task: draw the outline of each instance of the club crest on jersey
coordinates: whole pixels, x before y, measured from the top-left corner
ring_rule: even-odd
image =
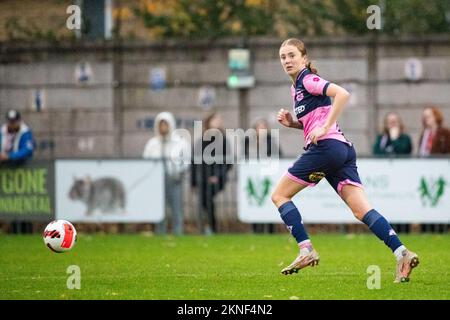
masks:
[[[301,101],[304,97],[303,92],[304,91],[300,90],[296,92],[295,100],[297,101]]]
[[[309,179],[310,181],[316,183],[314,182],[319,182],[321,179],[325,177],[325,173],[321,172],[314,172],[309,175]]]
[[[298,114],[302,113],[305,109],[305,105],[301,105],[297,107],[294,109],[294,110],[296,114]]]

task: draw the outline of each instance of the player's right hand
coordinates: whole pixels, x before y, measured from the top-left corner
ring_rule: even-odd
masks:
[[[290,127],[292,126],[294,122],[292,116],[290,112],[282,108],[278,111],[277,118],[278,122],[282,124],[283,126]]]

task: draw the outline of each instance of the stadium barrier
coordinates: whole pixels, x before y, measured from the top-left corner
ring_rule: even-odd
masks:
[[[63,159],[52,161],[32,161],[20,166],[0,166],[0,223],[16,223],[16,232],[24,232],[22,224],[26,222],[38,223],[38,229],[52,219],[64,219],[84,225],[80,228],[88,231],[111,230],[118,232],[153,231],[154,224],[160,221],[168,210],[164,199],[164,167],[161,160],[124,159],[116,160],[74,160]],[[410,224],[441,224],[447,231],[450,220],[450,159],[376,159],[364,158],[358,160],[358,167],[365,189],[372,204],[393,223]],[[277,181],[294,159],[281,159],[276,170],[263,172],[258,163],[235,164],[228,173],[228,178],[224,188],[215,198],[218,232],[248,232],[254,224],[275,224],[274,231],[286,231],[270,199],[270,195]],[[325,181],[315,187],[307,189],[293,199],[301,209],[305,222],[316,226],[317,231],[347,231],[354,225],[356,231],[360,224],[330,186]],[[186,233],[194,233],[201,229],[201,194],[191,186],[191,179],[189,169],[183,179],[183,203]]]
[[[7,220],[46,221],[54,217],[54,211],[55,195],[54,190],[55,186],[54,177],[54,161],[32,161],[21,165],[14,165],[0,164],[0,219]]]
[[[370,203],[393,223],[450,223],[450,159],[358,159],[358,171]],[[277,169],[268,174],[261,174],[261,166],[257,164],[243,164],[238,167],[238,216],[241,221],[251,223],[263,222],[268,223],[277,223],[279,219],[270,198],[271,193],[280,177],[286,172],[293,159],[284,159],[279,161]],[[307,188],[293,198],[294,203],[298,204],[301,209],[303,220],[309,223],[358,223],[346,205],[337,195],[329,184],[322,182],[313,187]]]

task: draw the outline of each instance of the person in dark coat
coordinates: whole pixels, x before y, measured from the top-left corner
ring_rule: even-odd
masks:
[[[225,135],[222,117],[217,113],[213,113],[204,119],[203,124],[203,138],[195,142],[193,157],[193,162],[191,166],[191,184],[197,191],[199,195],[200,207],[199,217],[200,222],[201,232],[207,235],[218,232],[218,226],[216,216],[215,196],[225,188],[228,178],[228,171],[232,168],[232,164],[227,164],[226,158],[227,152],[231,152],[230,145]],[[217,144],[217,148],[213,148],[213,144]],[[203,156],[199,158],[198,152]],[[222,139],[221,144],[217,139]],[[211,139],[205,137],[211,135]]]
[[[265,157],[269,158],[276,155],[278,152],[278,158],[282,158],[282,152],[277,140],[276,142],[270,133],[269,125],[266,119],[262,118],[258,118],[254,121],[253,128],[256,132],[256,141],[252,144],[250,139],[247,135],[245,138],[245,145],[244,149],[246,162],[256,155],[257,160],[266,158]],[[266,232],[270,233],[274,233],[274,224],[269,224],[256,223],[252,224],[253,233],[262,233]],[[260,150],[260,139],[264,139],[266,142],[266,150]]]

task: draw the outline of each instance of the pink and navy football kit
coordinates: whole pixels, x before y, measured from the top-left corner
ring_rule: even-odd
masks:
[[[306,152],[301,155],[287,171],[287,177],[303,185],[312,186],[316,185],[324,176],[338,194],[341,194],[342,187],[347,184],[358,186],[362,186],[357,170],[356,161],[356,152],[351,142],[346,139],[336,123],[333,124],[325,135],[319,138],[317,145],[312,143],[308,136],[314,128],[319,127],[324,125],[331,110],[332,106],[330,97],[326,96],[326,91],[330,83],[305,68],[300,73],[297,78],[295,83],[291,88],[291,93],[294,103],[293,107],[295,115],[298,121],[303,124]]]
[[[339,129],[338,125],[334,123],[325,135],[318,140],[317,145],[310,142],[308,136],[314,128],[324,125],[332,107],[331,100],[326,94],[329,83],[306,68],[300,72],[292,89],[294,104],[294,112],[298,121],[303,124],[306,146],[305,151],[286,172],[287,177],[303,185],[314,186],[324,177],[341,197],[342,187],[349,184],[362,187],[356,164],[356,153],[352,143],[347,140]],[[386,219],[373,208],[364,215],[362,220],[379,239],[383,241],[394,253],[398,258],[406,249]],[[287,201],[277,208],[282,219],[300,246],[305,245],[311,246],[302,218],[298,209],[292,201]]]

